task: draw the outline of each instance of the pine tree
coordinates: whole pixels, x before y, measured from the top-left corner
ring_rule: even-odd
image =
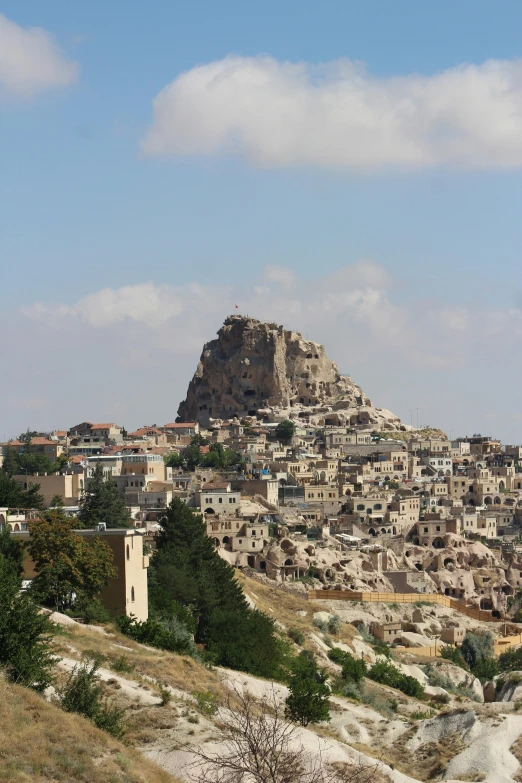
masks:
[[[19,472],[19,465],[18,456],[14,448],[8,445],[5,450],[3,462],[2,467],[2,471],[9,476],[17,475]]]
[[[22,564],[23,564],[24,551],[22,542],[15,539],[10,533],[9,527],[6,525],[0,529],[0,558],[4,558],[6,564],[11,566],[16,576],[20,577],[23,570]]]
[[[289,687],[290,694],[286,701],[286,716],[293,721],[297,722],[304,726],[313,723],[330,720],[328,700],[330,694],[330,690],[327,684],[327,677],[323,669],[319,669],[315,660],[310,654],[303,652],[292,663]]]
[[[43,506],[43,496],[39,494],[40,484],[30,484],[27,490],[22,489],[20,484],[4,472],[0,470],[0,507],[20,508],[31,509],[41,509]]]
[[[50,650],[51,625],[46,615],[40,613],[39,608],[27,593],[21,590],[21,582],[17,570],[9,560],[0,553],[0,666],[9,680],[33,688],[38,691],[43,691],[51,682],[51,671],[53,660]]]
[[[120,496],[117,486],[110,475],[105,479],[101,463],[97,463],[89,483],[87,492],[80,501],[80,508],[78,519],[84,528],[92,528],[103,522],[107,528],[126,528],[130,526],[130,516],[124,501]]]
[[[156,553],[151,563],[150,584],[151,603],[158,607],[167,605],[169,599],[191,609],[196,625],[196,642],[206,642],[210,617],[214,611],[225,608],[231,612],[246,611],[247,605],[240,587],[235,580],[233,569],[216,554],[212,541],[208,536],[201,516],[195,514],[177,497],[169,506],[166,517],[162,521],[162,530],[157,540]]]

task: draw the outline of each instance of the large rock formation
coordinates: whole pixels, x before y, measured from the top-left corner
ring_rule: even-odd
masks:
[[[195,374],[189,385],[186,400],[180,404],[178,414],[180,421],[197,421],[206,426],[211,419],[231,419],[235,417],[255,416],[266,421],[278,421],[288,418],[319,424],[345,425],[364,424],[380,429],[397,429],[402,426],[398,417],[386,410],[373,407],[360,388],[347,376],[340,375],[336,364],[328,358],[323,345],[304,339],[300,333],[286,330],[282,326],[239,315],[232,315],[227,318],[218,333],[218,338],[205,345]]]

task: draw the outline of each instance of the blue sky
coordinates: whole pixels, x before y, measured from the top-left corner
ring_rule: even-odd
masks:
[[[130,426],[173,420],[204,341],[210,339],[234,304],[260,318],[274,318],[326,344],[329,355],[361,384],[372,400],[408,419],[419,406],[421,422],[463,434],[480,431],[522,442],[520,343],[522,331],[521,239],[522,79],[519,2],[371,2],[166,2],[24,0],[0,3],[0,87],[2,312],[4,368],[10,380],[0,392],[0,434],[15,435],[23,428],[68,427],[82,419],[115,420]]]

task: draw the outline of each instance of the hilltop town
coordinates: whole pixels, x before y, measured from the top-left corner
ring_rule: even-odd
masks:
[[[400,783],[410,779],[401,774],[399,744],[407,739],[418,754],[418,769],[401,768],[415,779],[444,779],[448,769],[461,780],[480,779],[467,749],[498,715],[475,712],[503,701],[516,711],[520,696],[516,683],[493,669],[458,662],[459,651],[466,638],[487,639],[492,659],[522,646],[522,448],[477,433],[449,439],[440,429],[414,428],[386,409],[375,407],[360,387],[328,358],[324,347],[278,325],[236,315],[226,319],[216,339],[206,344],[175,421],[127,430],[122,423],[84,421],[53,432],[29,432],[2,444],[2,482],[0,486],[0,526],[27,547],[41,518],[65,518],[84,541],[102,540],[107,543],[117,567],[99,596],[110,615],[146,625],[150,614],[148,569],[167,523],[182,508],[201,516],[207,538],[220,559],[232,567],[248,605],[269,615],[297,648],[308,649],[331,673],[339,672],[343,654],[377,668],[383,648],[404,676],[417,682],[412,691],[404,690],[398,706],[354,708],[353,703],[338,700],[343,719],[335,741],[357,746],[369,759],[377,738],[387,777]],[[142,742],[154,742],[150,756],[166,770],[184,777],[182,757],[167,749],[162,731]],[[453,743],[460,737],[441,767],[426,768],[426,747],[442,736]],[[62,664],[70,669],[93,642],[87,631],[79,631]],[[26,587],[38,575],[38,566],[28,546],[22,568]],[[466,710],[463,727],[444,718],[444,709]],[[429,711],[416,709],[409,696],[431,700]],[[57,623],[74,623],[74,602],[69,617],[54,611]],[[90,512],[89,501],[107,491],[96,512]],[[119,643],[138,657],[139,645],[130,641]],[[416,734],[407,733],[411,715],[417,715]],[[346,687],[344,695],[359,701],[361,692]],[[376,730],[380,721],[387,727],[384,736]],[[374,677],[385,689],[394,683]],[[403,731],[394,725],[406,720]],[[223,680],[211,686],[222,690]]]
[[[4,468],[24,491],[36,484],[44,509],[58,503],[74,518],[98,465],[116,486],[128,512],[128,526],[152,541],[160,529],[162,516],[175,497],[204,516],[207,531],[221,557],[230,564],[277,583],[292,582],[301,590],[329,589],[387,593],[442,594],[505,618],[509,599],[520,585],[522,566],[522,449],[479,434],[450,440],[440,430],[415,430],[387,410],[376,408],[351,378],[341,376],[322,345],[304,340],[300,334],[242,316],[228,317],[215,340],[207,344],[176,421],[127,430],[120,424],[85,421],[50,433],[31,433],[1,445]],[[15,532],[25,532],[36,509],[0,505],[0,522]]]

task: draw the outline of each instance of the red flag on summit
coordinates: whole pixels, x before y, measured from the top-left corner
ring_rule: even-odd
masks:
[[[238,309],[238,305],[236,303],[235,308]]]

